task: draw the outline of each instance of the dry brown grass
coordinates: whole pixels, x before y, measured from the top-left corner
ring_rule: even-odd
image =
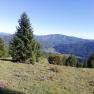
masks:
[[[0,63],[0,80],[6,81],[8,84],[7,88],[10,89],[12,89],[16,91],[20,91],[25,93],[26,94],[94,94],[94,69],[78,68],[68,67],[56,65],[44,64],[37,64],[33,65],[29,64],[24,64],[8,62],[2,62],[4,63]]]

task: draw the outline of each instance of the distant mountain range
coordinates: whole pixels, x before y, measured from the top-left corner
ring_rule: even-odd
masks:
[[[1,31],[0,35],[0,39],[1,38],[7,43],[9,43],[11,40],[13,35],[8,33],[2,33]]]
[[[36,39],[46,48],[52,47],[52,48],[58,45],[63,44],[64,45],[69,44],[73,44],[84,43],[93,41],[94,40],[83,39],[75,37],[72,37],[64,35],[56,34],[51,34],[53,35],[48,35],[36,36]]]
[[[83,39],[74,37],[67,36],[58,34],[54,34],[52,35],[45,35],[35,36],[35,37],[43,47],[44,51],[50,53],[60,53],[69,54],[73,54],[84,58],[88,58],[90,55],[94,53],[94,40]],[[0,33],[0,37],[4,39],[6,43],[10,43],[8,42],[11,41],[13,35],[5,33]]]
[[[94,42],[87,42],[87,41],[83,43],[81,42],[82,43],[68,44],[63,44],[65,45],[61,44],[54,47],[55,48],[57,52],[63,53],[67,54],[65,53],[69,54],[73,54],[84,58],[88,58],[90,55],[94,53]]]

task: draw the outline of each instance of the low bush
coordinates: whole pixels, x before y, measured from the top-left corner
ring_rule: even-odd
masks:
[[[63,55],[59,55],[57,54],[55,55],[49,55],[48,60],[49,63],[52,64],[60,65],[64,65],[67,59],[67,56]]]
[[[48,61],[50,64],[54,64],[59,65],[61,64],[62,60],[59,55],[52,55],[48,57]]]
[[[79,62],[78,58],[72,55],[71,56],[70,55],[66,61],[65,65],[68,66],[76,67],[79,63]]]
[[[47,63],[47,58],[43,56],[41,56],[38,60],[38,62],[42,64]]]
[[[80,58],[77,57],[73,55],[68,56],[66,55],[49,55],[48,60],[48,61],[50,64],[63,65],[67,66],[78,67],[79,68],[83,67],[83,63],[80,62]]]

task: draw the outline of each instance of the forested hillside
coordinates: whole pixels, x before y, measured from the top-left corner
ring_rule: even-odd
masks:
[[[71,54],[73,54],[84,58],[88,58],[93,52],[94,54],[94,40],[80,39],[82,38],[71,37],[63,35],[56,34],[54,35],[35,36],[36,38],[42,46],[44,50],[45,51],[49,53],[49,52],[53,53],[57,53],[56,52],[58,53]],[[6,43],[10,43],[8,42],[11,41],[13,35],[4,33],[0,33],[0,37],[4,39],[6,42]]]

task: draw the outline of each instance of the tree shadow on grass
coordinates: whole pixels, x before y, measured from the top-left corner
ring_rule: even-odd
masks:
[[[17,62],[17,60],[10,59],[4,58],[0,58],[1,61],[6,61]]]
[[[8,89],[0,88],[0,94],[26,94],[22,92],[21,92]]]

